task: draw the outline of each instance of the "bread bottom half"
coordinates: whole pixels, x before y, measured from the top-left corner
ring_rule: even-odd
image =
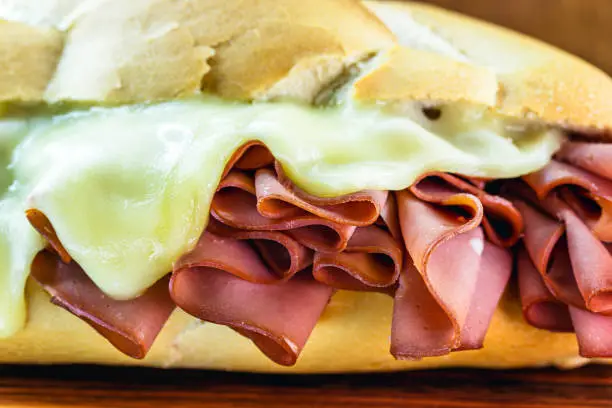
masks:
[[[392,299],[384,295],[368,293],[338,292],[333,298],[294,367],[282,367],[270,361],[248,340],[226,327],[202,322],[177,309],[144,360],[134,360],[118,352],[101,336],[78,318],[49,302],[49,297],[36,284],[29,282],[27,290],[29,305],[29,319],[26,327],[13,337],[0,340],[0,363],[39,364],[79,363],[117,365],[137,365],[168,368],[190,368],[258,372],[295,373],[338,373],[407,370],[449,367],[473,367],[497,369],[554,365],[564,368],[571,368],[590,362],[578,356],[575,334],[553,333],[532,328],[523,320],[516,296],[506,293],[494,317],[483,350],[457,352],[446,356],[413,361],[395,361],[388,351],[392,310]]]

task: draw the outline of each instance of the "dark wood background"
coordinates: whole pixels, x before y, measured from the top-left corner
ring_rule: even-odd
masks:
[[[597,366],[564,372],[553,369],[492,372],[472,370],[456,370],[344,376],[286,376],[237,374],[176,370],[172,371],[124,368],[82,367],[28,367],[0,366],[0,406],[27,407],[121,407],[132,408],[156,406],[187,407],[291,407],[295,408],[318,407],[494,407],[498,406],[527,408],[562,407],[612,407],[612,368]],[[429,0],[435,3],[504,25],[541,38],[579,55],[612,73],[612,0]]]
[[[425,2],[435,4],[499,24],[539,38],[580,56],[612,74],[612,0],[426,0]]]

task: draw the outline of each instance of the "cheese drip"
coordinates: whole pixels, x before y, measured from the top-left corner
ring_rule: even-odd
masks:
[[[137,296],[172,269],[173,262],[193,247],[206,224],[211,200],[226,162],[237,148],[249,140],[261,140],[280,162],[286,173],[298,186],[315,195],[335,196],[365,189],[398,190],[407,187],[424,171],[458,172],[464,175],[503,178],[519,176],[544,166],[563,141],[559,132],[543,128],[511,132],[503,121],[490,116],[447,110],[435,121],[403,115],[377,106],[342,106],[319,108],[287,103],[242,104],[225,102],[210,97],[149,105],[97,108],[60,115],[33,115],[24,120],[3,139],[4,158],[11,158],[10,166],[2,163],[7,190],[0,206],[0,335],[9,336],[23,325],[25,313],[23,291],[32,258],[45,243],[25,220],[24,209],[37,209],[48,217],[64,247],[103,291],[116,298],[125,299]]]

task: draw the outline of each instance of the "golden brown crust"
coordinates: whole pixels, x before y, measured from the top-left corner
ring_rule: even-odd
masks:
[[[62,39],[60,33],[52,29],[34,27],[21,23],[0,20],[0,56],[2,60],[2,67],[0,71],[0,101],[11,101],[16,100],[30,102],[40,100],[53,73],[62,49]]]
[[[382,53],[375,67],[357,80],[354,85],[353,97],[359,100],[402,102],[411,100],[445,104],[457,102],[463,102],[491,107],[496,104],[498,85],[495,74],[489,69],[454,60],[432,52],[398,46]]]
[[[501,114],[520,119],[537,120],[576,129],[612,135],[612,79],[606,74],[582,60],[554,47],[504,28],[432,6],[420,3],[378,2],[366,2],[367,6],[377,14],[397,36],[401,44],[444,54],[450,58],[459,59],[471,64],[491,69],[497,76],[500,90],[495,108]]]
[[[150,0],[84,0],[62,10],[69,14],[61,18],[56,15],[48,19],[70,28],[66,32],[65,47],[55,73],[43,98],[48,101],[72,100],[105,103],[120,103],[172,98],[199,93],[202,83],[207,90],[232,99],[266,98],[268,90],[281,80],[292,85],[281,93],[297,97],[312,96],[339,73],[342,67],[393,44],[393,37],[386,27],[358,3],[351,0],[315,0],[307,2],[299,0],[245,2],[237,0],[204,0],[190,1]],[[301,81],[300,77],[311,75],[314,62],[323,74],[314,81]],[[13,16],[12,7],[0,4],[0,19],[4,15]]]
[[[28,75],[31,70],[15,70],[19,67],[31,66],[31,57],[5,58],[7,51],[0,48],[0,56],[11,64],[11,71],[24,73],[16,82],[30,83],[37,92],[23,95],[7,91],[4,100],[43,99],[48,101],[73,100],[107,103],[133,102],[194,94],[203,89],[232,99],[268,99],[280,96],[312,101],[316,94],[342,74],[346,66],[375,52],[382,52],[378,67],[355,84],[354,97],[366,100],[410,101],[431,98],[447,103],[468,101],[514,118],[541,121],[599,133],[612,129],[612,81],[607,75],[579,59],[548,45],[505,29],[432,6],[405,2],[364,2],[388,28],[357,2],[350,0],[320,0],[305,2],[298,0],[246,2],[235,0],[198,0],[187,3],[164,0],[61,0],[41,6],[34,0],[0,0],[0,18],[20,19],[29,24],[52,25],[66,30],[65,46],[54,74],[43,96],[40,91],[57,61],[57,40],[46,43],[37,55],[46,75]],[[22,37],[12,41],[12,50],[21,48]],[[396,42],[409,49],[393,48]],[[398,74],[407,68],[411,76]]]

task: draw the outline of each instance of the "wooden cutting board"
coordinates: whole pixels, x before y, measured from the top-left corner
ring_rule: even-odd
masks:
[[[78,366],[68,367],[0,367],[0,407],[100,407],[139,408],[156,406],[177,408],[188,407],[242,407],[261,408],[290,407],[295,408],[318,407],[437,407],[441,408],[462,407],[514,407],[527,408],[562,407],[612,407],[612,367],[594,366],[566,372],[553,369],[508,371],[455,370],[368,375],[291,376],[240,374],[179,370],[163,370]]]

